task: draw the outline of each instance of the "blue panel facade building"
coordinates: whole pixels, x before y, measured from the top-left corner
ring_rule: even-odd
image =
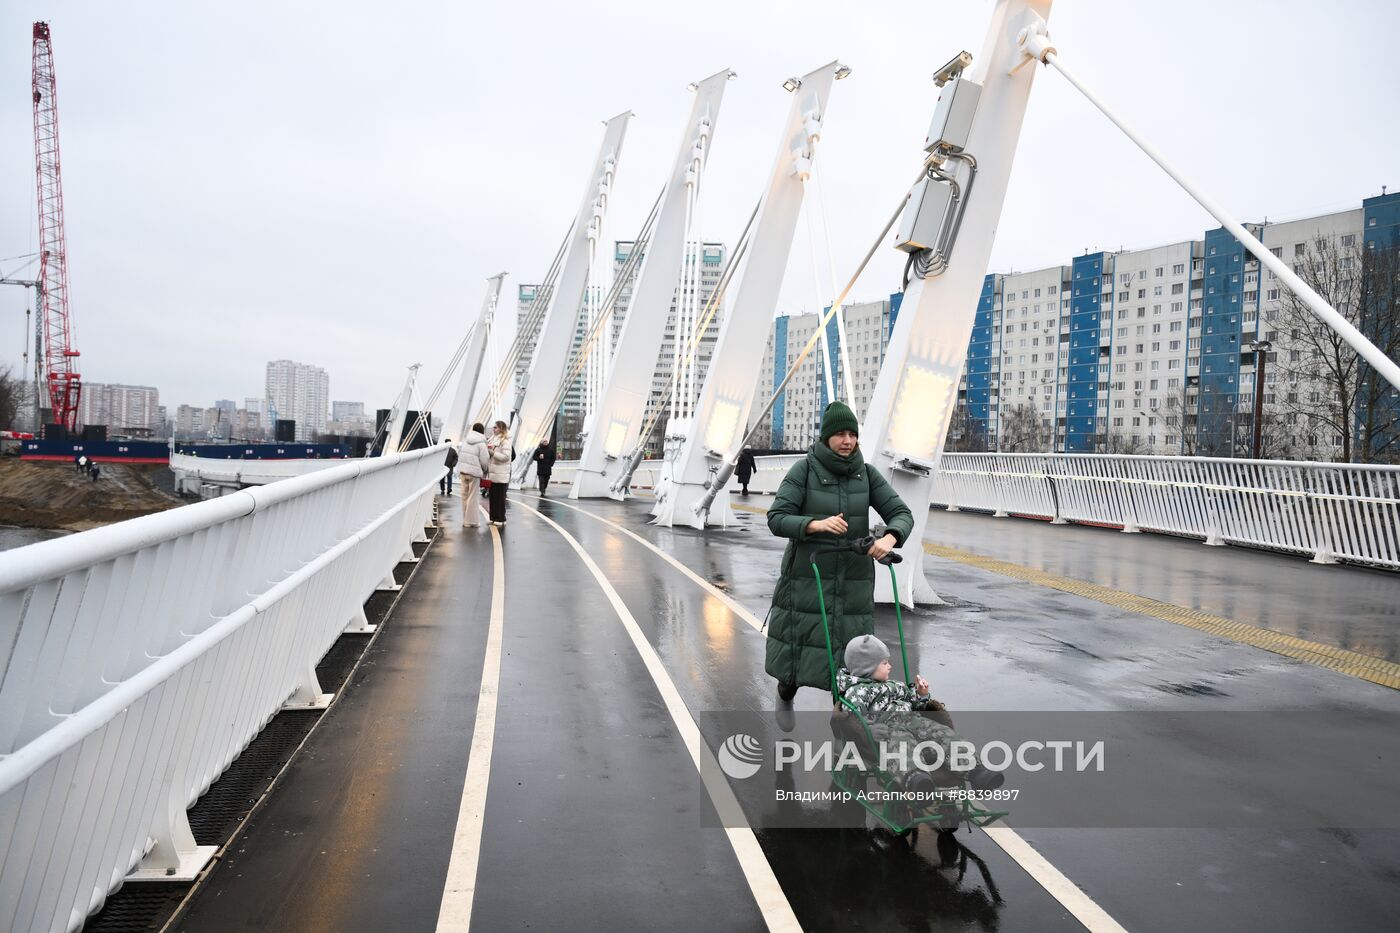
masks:
[[[998,358],[996,327],[1000,311],[1002,275],[989,273],[985,278],[975,315],[966,364],[966,386],[963,394],[967,409],[967,432],[971,437],[984,438],[988,436],[994,401],[992,395],[994,384],[993,362]]]
[[[774,349],[773,358],[774,362],[773,383],[775,387],[781,384],[787,373],[788,343],[788,317],[778,317],[774,323]],[[772,410],[772,437],[779,438],[784,437],[786,392],[778,397]]]
[[[1222,228],[1206,231],[1204,249],[1203,304],[1197,332],[1190,335],[1200,337],[1196,434],[1196,452],[1204,456],[1234,456],[1244,452],[1238,447],[1249,435],[1247,420],[1240,418],[1239,403],[1241,372],[1241,354],[1245,342],[1243,324],[1246,314],[1245,288],[1247,271],[1257,276],[1257,262],[1235,237]],[[1257,319],[1257,281],[1252,291],[1252,309]],[[1246,225],[1252,234],[1259,235],[1258,227]],[[1255,327],[1251,323],[1250,340]]]
[[[1107,414],[1099,410],[1098,388],[1102,337],[1101,303],[1105,280],[1111,290],[1111,270],[1105,278],[1107,254],[1099,252],[1073,258],[1072,266],[1072,290],[1069,320],[1070,343],[1064,392],[1067,402],[1064,418],[1065,451],[1073,453],[1092,453],[1100,450],[1099,419]]]
[[[1400,297],[1394,274],[1400,271],[1400,193],[1385,193],[1362,201],[1362,222],[1363,242],[1370,274],[1367,284],[1370,306],[1359,325],[1364,334],[1383,349],[1396,346],[1396,311],[1393,303]],[[1386,386],[1384,380],[1362,362],[1360,401],[1362,406],[1374,403],[1374,411],[1368,419],[1359,406],[1356,419],[1358,441],[1366,442],[1368,434],[1372,453],[1393,454],[1400,450],[1400,390]]]

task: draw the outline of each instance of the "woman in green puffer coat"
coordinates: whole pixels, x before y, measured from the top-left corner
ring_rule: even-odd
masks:
[[[832,626],[832,644],[838,652],[856,636],[874,633],[874,560],[901,546],[913,527],[912,513],[883,476],[865,463],[858,448],[858,421],[848,405],[833,401],[824,412],[820,440],[788,471],[766,516],[771,533],[788,539],[769,617],[765,670],[778,681],[779,711],[789,710],[799,685],[831,689],[827,647],[812,564],[814,553],[838,540],[856,541],[869,534],[869,511],[873,508],[887,525],[887,533],[873,545],[867,557],[851,552],[817,553],[827,616]]]

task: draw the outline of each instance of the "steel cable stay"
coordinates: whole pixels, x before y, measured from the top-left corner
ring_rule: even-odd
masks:
[[[721,274],[720,280],[710,297],[701,315],[698,327],[686,352],[689,358],[696,355],[704,334],[712,321],[731,281],[741,263],[749,245],[751,231],[762,203],[761,199],[752,212]],[[672,376],[665,394],[652,407],[651,413],[636,440],[636,446],[624,457],[625,465],[610,488],[614,492],[620,492],[628,487],[635,472],[645,455],[647,440],[660,418],[662,412],[667,410],[677,390],[677,370],[673,369]]]
[[[826,252],[826,265],[828,293],[835,294],[835,264],[832,252],[828,205],[825,196],[823,182],[823,173],[817,170],[816,164],[820,153],[814,149],[813,158],[813,175],[817,192],[816,204],[820,209],[820,220]],[[841,367],[847,400],[853,402],[855,398],[853,373],[851,372],[849,348],[843,311],[836,315],[837,332]],[[804,204],[810,203],[804,198]]]
[[[1224,227],[1257,259],[1288,287],[1313,313],[1347,342],[1349,346],[1394,387],[1400,390],[1400,367],[1325,300],[1216,201],[1193,183],[1171,162],[1134,129],[1063,62],[1050,40],[1043,20],[1022,30],[1018,42],[1028,57],[1025,61],[1036,60],[1054,68],[1092,104]]]
[[[818,308],[826,307],[823,297],[824,290],[821,285],[816,243],[817,239],[814,220],[815,211],[812,207],[812,200],[804,197],[802,210],[806,224],[813,285]],[[822,354],[824,385],[828,402],[836,399],[834,370],[829,340],[823,338],[820,343]],[[804,188],[811,184],[809,173],[803,180]],[[820,330],[824,331],[824,321]]]
[[[753,426],[749,428],[735,449],[725,455],[717,472],[710,480],[705,493],[696,506],[696,514],[705,514],[719,491],[727,484],[735,469],[738,457],[756,432],[758,427],[785,391],[786,386],[822,337],[829,321],[836,315],[885,238],[903,213],[908,199],[906,195],[901,197],[899,204],[874,241],[852,276],[819,323],[818,327],[789,368],[784,378],[757,416],[752,418]],[[924,178],[931,162],[926,161],[915,178],[914,185]]]
[[[518,321],[516,333],[496,376],[488,390],[488,398],[495,397],[498,405],[529,337],[538,326],[547,307],[574,227],[572,220],[544,278],[537,288],[536,294],[525,316]],[[476,421],[485,422],[495,406],[484,406],[478,410]]]
[[[536,427],[535,437],[548,436],[546,429],[558,410],[573,383],[586,368],[600,333],[611,321],[613,311],[622,291],[630,282],[641,263],[659,212],[662,198],[658,196],[639,233],[633,241],[633,246],[622,268],[619,272],[582,341],[574,360],[560,382],[549,406],[545,410],[549,413]]]

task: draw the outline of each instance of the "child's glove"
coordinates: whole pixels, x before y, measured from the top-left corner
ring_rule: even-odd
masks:
[[[929,683],[920,675],[916,675],[914,686],[916,694],[920,697],[927,697],[929,694]]]

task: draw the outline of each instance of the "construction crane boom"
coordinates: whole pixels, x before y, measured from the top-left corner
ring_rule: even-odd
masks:
[[[38,294],[47,368],[47,382],[53,421],[70,431],[76,430],[81,396],[81,378],[78,368],[69,300],[68,274],[61,179],[56,84],[49,27],[44,21],[33,23],[33,75],[32,87],[40,248],[40,280],[43,284]]]

